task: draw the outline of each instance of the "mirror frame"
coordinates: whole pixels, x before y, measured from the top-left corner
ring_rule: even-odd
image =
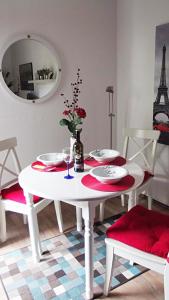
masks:
[[[5,90],[13,99],[14,100],[16,100],[21,103],[25,103],[29,104],[36,103],[41,103],[47,100],[53,96],[51,95],[54,95],[58,88],[60,82],[61,76],[61,63],[59,58],[56,52],[54,47],[47,41],[41,37],[37,35],[31,34],[20,34],[18,35],[13,37],[9,39],[1,50],[0,53],[0,83],[1,85]],[[20,97],[12,92],[5,82],[2,73],[2,64],[3,58],[6,52],[11,45],[23,39],[27,39],[34,40],[40,43],[44,46],[50,51],[54,58],[56,62],[57,69],[57,79],[55,84],[48,94],[40,98],[31,100],[28,101],[27,99]]]

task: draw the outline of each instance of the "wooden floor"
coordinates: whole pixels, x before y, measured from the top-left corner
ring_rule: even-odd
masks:
[[[113,290],[107,298],[103,297],[96,299],[109,299],[116,300],[120,299],[125,300],[164,300],[163,285],[163,276],[151,271],[149,271],[123,285]],[[17,248],[24,247],[30,243],[28,229],[27,225],[24,225],[22,215],[17,214],[9,212],[7,214],[7,231],[8,237],[7,242],[0,244],[0,255],[1,255]],[[39,225],[40,231],[40,236],[42,240],[58,235],[59,233],[55,215],[54,207],[52,203],[43,211],[39,213],[38,218]],[[66,231],[75,226],[75,209],[73,206],[62,203],[62,211],[64,223],[64,227],[65,231]],[[105,217],[111,216],[116,214],[127,209],[127,206],[121,208],[121,203],[119,198],[113,199],[106,202]],[[153,209],[164,212],[169,214],[169,207],[168,210],[165,206],[159,205],[156,201],[153,205]],[[7,300],[0,283],[0,300]],[[141,204],[145,205],[147,203],[143,197],[141,200]],[[98,217],[98,211],[96,211],[96,220]]]

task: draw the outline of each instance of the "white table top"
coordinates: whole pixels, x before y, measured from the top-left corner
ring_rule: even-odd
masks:
[[[134,184],[129,190],[121,192],[104,192],[93,190],[84,186],[81,182],[81,178],[88,173],[91,167],[85,165],[85,171],[82,173],[75,173],[72,167],[70,170],[70,174],[74,176],[74,178],[69,180],[63,178],[67,171],[55,172],[42,172],[33,169],[29,166],[22,170],[19,176],[19,183],[23,189],[31,194],[37,195],[44,198],[63,201],[67,202],[76,201],[91,201],[96,199],[109,198],[114,197],[123,193],[133,190],[141,184],[143,180],[144,174],[143,170],[135,163],[131,162],[127,162],[124,166],[129,172],[129,174],[133,176],[135,180]]]

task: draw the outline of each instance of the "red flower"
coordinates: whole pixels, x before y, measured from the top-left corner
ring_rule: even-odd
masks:
[[[70,111],[71,110],[64,110],[63,114],[66,116],[69,115]]]
[[[79,125],[83,124],[83,119],[86,118],[86,110],[78,106],[79,97],[80,91],[80,85],[82,84],[82,80],[80,77],[80,70],[78,67],[77,77],[76,81],[72,82],[71,85],[73,95],[72,99],[69,100],[63,93],[61,95],[64,99],[65,109],[63,112],[64,118],[59,121],[59,124],[62,126],[67,126],[69,131],[74,134],[76,129]]]
[[[86,111],[82,108],[78,107],[80,108],[78,108],[75,110],[79,118],[85,118],[86,116]]]

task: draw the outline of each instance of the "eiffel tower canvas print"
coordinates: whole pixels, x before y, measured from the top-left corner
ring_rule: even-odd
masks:
[[[158,143],[169,145],[169,97],[168,93],[169,93],[168,89],[169,85],[169,23],[161,25],[156,27],[156,32],[155,55],[155,82],[154,87],[155,97],[153,105],[153,128],[159,130],[160,130],[161,134]]]

